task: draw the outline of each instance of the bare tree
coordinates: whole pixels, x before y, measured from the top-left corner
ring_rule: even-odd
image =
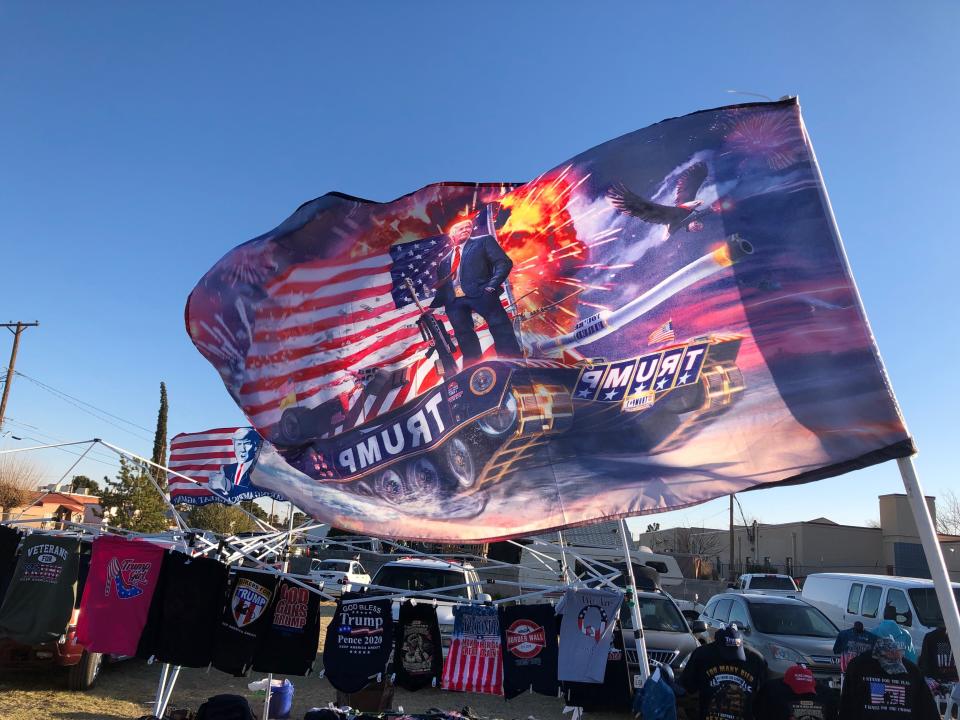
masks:
[[[8,511],[13,508],[20,507],[28,503],[43,475],[39,469],[21,456],[16,454],[0,456],[0,508]]]
[[[960,535],[960,497],[952,490],[946,490],[937,498],[936,517],[937,532],[952,535]]]
[[[877,529],[881,529],[881,523],[879,519],[868,519],[864,525],[868,528]]]
[[[676,548],[676,553],[690,555],[693,563],[694,577],[700,577],[703,563],[719,555],[723,547],[722,534],[711,530],[699,530],[695,528],[676,528],[675,532]]]

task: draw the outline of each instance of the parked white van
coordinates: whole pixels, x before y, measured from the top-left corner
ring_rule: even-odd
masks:
[[[923,579],[862,574],[823,573],[806,576],[801,595],[802,599],[818,608],[842,629],[851,628],[856,621],[861,621],[867,630],[872,630],[883,620],[884,608],[889,604],[896,608],[898,624],[910,632],[915,646],[919,649],[926,634],[935,627],[943,624],[942,614],[932,581]],[[954,595],[960,603],[960,583],[952,583]]]

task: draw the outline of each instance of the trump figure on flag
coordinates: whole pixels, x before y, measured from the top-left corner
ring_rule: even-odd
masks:
[[[262,442],[262,438],[253,427],[238,428],[232,435],[233,450],[237,462],[224,464],[219,471],[211,475],[209,479],[209,489],[216,493],[230,498],[239,493],[247,491],[251,488],[250,473],[256,462]]]
[[[472,218],[459,219],[450,226],[447,233],[452,250],[440,263],[438,270],[437,292],[429,307],[433,309],[443,307],[452,326],[466,366],[480,359],[483,351],[473,323],[474,312],[486,321],[499,357],[520,357],[522,353],[509,317],[500,301],[500,296],[513,264],[498,242],[486,218],[490,210],[489,206],[481,214],[481,222],[475,223]]]

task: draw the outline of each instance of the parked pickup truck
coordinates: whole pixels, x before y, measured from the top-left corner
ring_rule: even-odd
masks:
[[[784,574],[751,573],[741,575],[737,584],[730,587],[731,592],[772,595],[784,597],[799,598],[801,593],[791,576]]]

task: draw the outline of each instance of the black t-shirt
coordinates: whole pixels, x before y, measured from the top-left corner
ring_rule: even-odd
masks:
[[[384,672],[392,649],[394,639],[391,601],[386,599],[373,601],[360,600],[349,602],[358,595],[348,593],[338,602],[335,614],[327,629],[323,654],[325,676],[336,689],[346,693],[361,691],[377,674]]]
[[[917,665],[904,658],[903,663],[907,673],[893,675],[885,672],[878,661],[869,654],[863,653],[848,664],[844,680],[840,704],[840,717],[844,720],[941,720],[934,699]]]
[[[21,534],[16,530],[10,527],[0,525],[0,605],[2,605],[4,595],[7,587],[13,575],[17,563],[16,552],[21,539]]]
[[[827,693],[818,688],[817,693],[796,694],[791,687],[780,678],[763,684],[758,692],[755,705],[755,720],[837,720],[837,711],[835,704]]]
[[[443,665],[442,644],[436,609],[431,603],[420,602],[415,605],[406,600],[400,607],[396,632],[393,669],[396,676],[395,681],[397,685],[407,690],[412,691],[439,684]]]
[[[582,708],[586,711],[615,710],[629,710],[631,706],[632,694],[627,662],[625,657],[622,633],[618,621],[608,653],[603,683],[563,682],[563,688],[568,705]]]
[[[761,654],[744,646],[745,660],[739,660],[735,648],[730,648],[715,642],[694,649],[679,682],[688,692],[698,694],[700,720],[749,720],[754,717],[754,705],[757,692],[767,675],[767,664]]]
[[[538,693],[554,697],[558,696],[558,644],[556,615],[554,607],[548,604],[518,605],[500,608],[500,625],[503,653],[504,694],[506,699],[511,699],[530,689]]]
[[[239,569],[231,582],[224,609],[216,632],[212,665],[218,669],[236,676],[244,676],[249,669],[261,636],[268,627],[270,616],[269,610],[277,588],[277,576],[270,574]]]
[[[275,602],[272,606],[266,629],[254,656],[253,667],[255,671],[289,675],[305,675],[311,671],[317,654],[320,626],[320,598],[318,594],[288,580],[282,580],[278,589]]]
[[[207,666],[212,662],[215,640],[223,613],[229,580],[228,567],[215,559],[203,557],[192,558],[182,552],[165,553],[160,577],[137,653],[139,657],[155,656],[157,660],[175,665],[198,668]]]
[[[936,628],[925,635],[918,663],[921,670],[924,675],[943,683],[958,681],[958,673],[950,642],[945,628]]]

